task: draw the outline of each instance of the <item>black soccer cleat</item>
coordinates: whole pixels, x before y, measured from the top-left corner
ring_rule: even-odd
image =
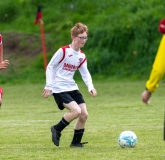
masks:
[[[51,127],[52,137],[52,142],[57,146],[59,146],[61,134],[61,132],[57,131],[54,127],[54,126]]]
[[[85,146],[83,145],[89,143],[87,142],[84,142],[80,143],[74,143],[76,144],[71,143],[70,146],[71,147],[79,147],[80,148]]]

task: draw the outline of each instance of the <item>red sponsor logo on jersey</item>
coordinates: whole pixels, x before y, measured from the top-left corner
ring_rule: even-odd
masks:
[[[65,63],[64,62],[63,69],[66,70],[73,72],[76,70],[77,70],[78,67],[74,65]]]

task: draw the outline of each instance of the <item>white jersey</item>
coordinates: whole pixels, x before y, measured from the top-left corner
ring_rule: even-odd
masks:
[[[91,76],[87,68],[86,56],[85,55],[81,50],[77,52],[76,51],[72,49],[70,45],[62,47],[54,54],[54,55],[48,65],[46,71],[46,84],[45,89],[53,90],[52,91],[52,93],[58,93],[68,91],[77,90],[79,89],[73,78],[74,74],[77,69],[79,70],[83,80],[87,87],[89,92],[93,89],[94,89]]]

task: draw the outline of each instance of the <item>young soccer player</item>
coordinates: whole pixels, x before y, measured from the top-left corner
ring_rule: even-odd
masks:
[[[56,146],[59,146],[60,142],[61,133],[63,129],[69,125],[74,119],[77,119],[74,130],[74,134],[70,147],[83,147],[86,142],[82,144],[81,140],[85,129],[85,124],[87,120],[88,116],[87,108],[85,102],[81,93],[80,92],[78,87],[73,78],[75,72],[78,68],[83,80],[88,88],[89,93],[95,98],[97,94],[97,92],[93,85],[91,76],[87,68],[87,62],[85,54],[80,50],[85,44],[88,38],[88,27],[80,22],[75,24],[75,26],[70,30],[71,34],[72,44],[60,48],[54,55],[48,65],[46,71],[46,85],[43,91],[43,97],[46,98],[52,93],[57,104],[59,109],[63,110],[65,107],[68,111],[57,124],[51,127],[52,136],[52,140]]]
[[[1,62],[0,65],[0,70],[5,69],[7,68],[9,64],[9,60],[5,60]],[[0,87],[0,108],[2,104],[2,99],[3,91],[2,87]]]
[[[150,102],[149,100],[154,91],[158,88],[160,80],[162,79],[165,73],[165,19],[162,19],[159,26],[159,30],[163,35],[162,39],[159,46],[156,56],[154,61],[152,70],[150,74],[150,76],[147,82],[146,83],[146,88],[142,93],[141,98],[142,96],[142,101],[147,104],[150,104]]]

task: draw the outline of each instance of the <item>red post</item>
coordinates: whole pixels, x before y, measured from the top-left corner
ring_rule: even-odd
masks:
[[[46,71],[47,64],[46,49],[45,41],[44,34],[44,23],[42,19],[41,6],[39,6],[37,12],[36,16],[36,20],[35,20],[34,24],[38,24],[39,21],[40,23],[40,28],[41,34],[42,48],[43,52],[44,66],[44,70]]]
[[[45,40],[44,35],[44,24],[42,19],[40,19],[40,27],[41,35],[42,47],[43,53],[44,65],[44,69],[46,72],[47,63],[46,50]]]

